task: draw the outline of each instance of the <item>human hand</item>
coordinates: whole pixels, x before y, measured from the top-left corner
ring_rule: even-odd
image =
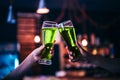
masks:
[[[85,61],[87,59],[85,59],[88,52],[84,49],[80,43],[76,42],[76,46],[77,46],[80,52],[81,56],[78,60],[79,61]],[[72,53],[73,55],[73,52],[69,50],[68,46],[67,45],[66,49],[68,53],[69,57],[69,61],[71,61],[73,58]]]
[[[32,55],[34,60],[37,61],[41,59],[42,55],[41,54],[45,47],[45,45],[41,45],[41,46],[32,51],[31,54]],[[50,50],[51,58],[52,58],[54,52],[53,47],[55,46],[52,46]]]

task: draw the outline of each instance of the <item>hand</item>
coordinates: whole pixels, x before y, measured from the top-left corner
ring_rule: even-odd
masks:
[[[34,60],[37,61],[41,58],[41,53],[45,47],[45,45],[41,45],[41,46],[32,51],[31,54],[32,55]],[[53,47],[52,45],[50,52],[51,56],[52,59],[52,57],[54,52]]]
[[[32,55],[34,60],[36,61],[40,59],[41,58],[40,55],[43,50],[45,47],[46,46],[42,45],[41,46],[32,51],[30,55]]]
[[[79,49],[82,56],[85,57],[88,55],[86,54],[91,52],[87,51],[83,48],[81,43],[77,42],[76,43],[76,44]]]
[[[81,45],[80,43],[76,42],[76,44],[79,49],[80,53],[82,56],[83,57],[80,57],[78,61],[85,61],[87,59],[85,59],[87,55],[87,53],[90,53],[84,49]],[[69,57],[69,61],[71,61],[73,58],[72,53],[73,52],[69,50],[67,45],[66,49],[68,53]]]

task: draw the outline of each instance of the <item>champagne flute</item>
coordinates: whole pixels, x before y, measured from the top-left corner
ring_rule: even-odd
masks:
[[[40,63],[38,64],[51,65],[52,63],[50,51],[52,46],[53,46],[55,39],[57,31],[57,27],[56,29],[57,23],[56,22],[50,21],[44,21],[42,25],[42,44],[46,46],[45,47],[40,56],[41,56],[41,58],[38,62]]]
[[[79,60],[82,56],[80,53],[79,49],[76,44],[76,36],[75,29],[73,25],[71,20],[68,20],[63,22],[58,25],[58,29],[63,39],[67,45],[69,50],[72,51],[72,55],[73,59],[70,61],[74,62],[79,61]]]

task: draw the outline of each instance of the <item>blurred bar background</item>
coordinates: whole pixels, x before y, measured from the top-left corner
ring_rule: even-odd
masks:
[[[120,22],[119,24],[120,18],[120,7],[119,5],[120,1],[118,0],[0,0],[0,60],[0,79],[1,79],[11,71],[15,69],[30,53],[33,50],[41,45],[41,30],[42,22],[46,20],[48,20],[55,21],[59,23],[68,20],[72,20],[74,26],[76,31],[77,40],[83,45],[86,50],[89,49],[92,53],[92,55],[100,55],[104,57],[113,59],[116,58],[120,58],[120,41],[119,43],[120,36],[119,38],[120,30],[119,31]],[[43,75],[52,76],[55,76],[62,77],[66,75],[72,77],[100,77],[98,78],[105,77],[109,77],[113,74],[95,65],[84,62],[77,63],[72,63],[68,61],[68,57],[64,42],[61,38],[60,34],[58,32],[55,45],[54,49],[55,49],[54,55],[52,59],[53,63],[51,66],[37,65],[32,68],[26,76],[30,76],[30,77],[25,77],[24,80],[30,80],[31,76],[42,76],[40,80],[45,80]],[[39,7],[41,8],[40,4],[46,9],[49,11],[46,13],[38,13],[36,12]],[[88,78],[85,80],[89,80]]]

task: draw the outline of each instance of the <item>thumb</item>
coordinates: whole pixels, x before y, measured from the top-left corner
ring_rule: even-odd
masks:
[[[41,46],[35,49],[32,53],[36,55],[36,56],[40,55],[43,50],[45,47],[45,45],[41,45]]]
[[[82,43],[76,42],[77,47],[78,47],[81,54],[85,57],[86,55],[86,53],[89,53],[85,50],[84,49],[81,44]]]

